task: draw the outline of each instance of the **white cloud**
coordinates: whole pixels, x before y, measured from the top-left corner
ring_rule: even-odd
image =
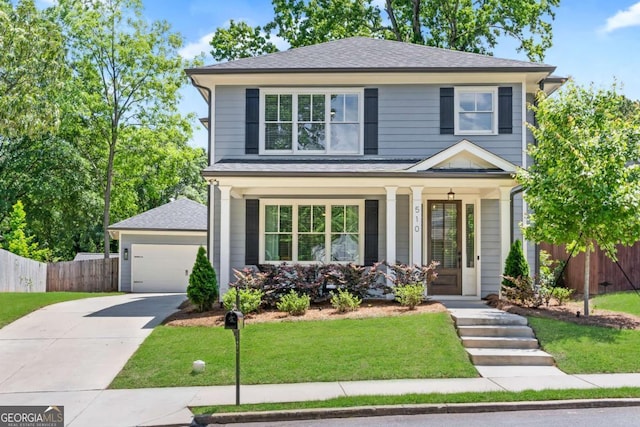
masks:
[[[210,42],[214,34],[214,31],[203,36],[196,42],[187,43],[183,48],[178,51],[179,55],[186,59],[192,59],[199,55],[203,53],[208,53],[211,49]]]
[[[606,24],[602,30],[606,33],[611,32],[617,29],[634,26],[640,26],[640,1],[631,6],[626,10],[622,11],[618,11],[615,15],[607,19]]]

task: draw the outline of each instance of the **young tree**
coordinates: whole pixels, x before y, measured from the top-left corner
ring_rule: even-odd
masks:
[[[528,149],[534,164],[527,170],[518,171],[518,179],[525,191],[525,197],[531,212],[528,223],[523,230],[527,239],[555,244],[567,244],[569,249],[573,248],[585,252],[584,277],[584,315],[589,315],[589,266],[590,254],[596,243],[612,260],[616,260],[616,244],[631,245],[640,239],[640,140],[640,104],[617,93],[615,84],[609,89],[583,88],[569,82],[558,95],[550,99],[540,94],[537,106],[531,107],[536,115],[537,126],[529,125],[537,143]]]
[[[508,255],[505,261],[505,268],[503,276],[508,276],[514,278],[518,278],[520,277],[525,278],[529,276],[529,266],[523,252],[521,240],[517,239],[512,245]],[[512,286],[513,284],[509,279],[502,279],[502,285],[507,286]]]
[[[22,257],[33,259],[39,261],[47,261],[50,256],[50,251],[46,249],[39,249],[37,242],[34,242],[34,236],[27,235],[26,229],[27,225],[26,220],[26,214],[22,202],[18,201],[13,206],[12,212],[9,218],[8,225],[8,229],[4,236],[3,248]]]
[[[191,274],[189,277],[189,284],[187,288],[187,295],[192,304],[196,306],[200,312],[209,310],[218,297],[218,290],[217,279],[215,271],[211,264],[207,258],[205,249],[201,246],[198,251],[195,263]]]
[[[545,51],[552,45],[552,34],[550,21],[554,19],[554,7],[559,6],[560,0],[385,0],[384,4],[370,0],[272,0],[274,11],[274,19],[263,27],[252,27],[244,22],[232,22],[229,29],[218,28],[211,41],[213,58],[219,61],[271,52],[275,48],[269,37],[272,33],[288,42],[291,47],[299,47],[354,36],[382,38],[476,53],[491,54],[501,36],[519,41],[518,51],[524,51],[530,60],[543,60]],[[383,15],[389,24],[383,24]]]
[[[104,203],[103,210],[103,234],[105,258],[109,256],[109,227],[115,162],[119,147],[126,141],[134,138],[139,129],[151,130],[156,134],[175,133],[185,140],[190,136],[191,128],[186,119],[178,114],[179,88],[187,82],[182,70],[186,65],[176,51],[183,45],[180,35],[170,32],[169,23],[162,21],[149,23],[142,15],[142,5],[140,0],[59,0],[58,14],[66,35],[70,62],[73,67],[74,89],[69,91],[69,96],[74,96],[80,137],[83,145],[81,149],[85,156],[97,170],[101,170],[101,178]]]

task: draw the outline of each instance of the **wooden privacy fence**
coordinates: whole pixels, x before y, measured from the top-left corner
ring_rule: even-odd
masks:
[[[118,258],[112,258],[110,259],[98,259],[75,261],[52,263],[48,265],[48,269],[46,289],[48,292],[59,291],[98,292],[116,292],[118,289]]]
[[[0,292],[45,292],[47,281],[47,264],[24,258],[7,251],[0,249]]]
[[[591,255],[590,264],[590,275],[589,292],[594,295],[606,292],[613,292],[633,289],[617,264],[609,259],[598,247]],[[640,288],[640,242],[636,242],[632,247],[618,246],[617,261],[636,288]],[[570,259],[565,270],[566,285],[578,293],[583,293],[584,285],[584,260],[585,254],[581,253]],[[540,249],[549,252],[554,260],[566,260],[568,256],[564,246],[555,246],[547,244],[541,244]],[[607,287],[600,285],[604,282],[610,283]]]

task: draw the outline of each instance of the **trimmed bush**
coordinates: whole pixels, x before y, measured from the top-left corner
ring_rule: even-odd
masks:
[[[396,301],[398,301],[401,305],[406,307],[410,310],[413,310],[418,305],[422,303],[424,299],[425,287],[422,283],[414,283],[405,285],[397,286],[394,293]]]
[[[289,293],[281,297],[280,301],[277,304],[277,308],[279,311],[286,312],[291,315],[298,316],[305,314],[310,305],[311,298],[307,295],[298,295],[295,291],[291,290]]]
[[[240,297],[240,307],[237,308],[244,314],[246,314],[258,311],[262,301],[263,292],[258,289],[252,289],[240,289],[239,293]],[[226,310],[232,310],[236,303],[236,288],[231,288],[223,297],[223,305]]]
[[[363,300],[345,290],[338,289],[337,293],[331,293],[331,298],[330,302],[334,309],[339,313],[344,313],[350,311],[357,311],[359,307]]]
[[[522,244],[520,240],[516,240],[512,245],[508,255],[505,261],[505,269],[503,275],[502,285],[508,287],[513,286],[513,282],[506,279],[506,277],[519,278],[517,277],[525,278],[529,277],[529,266],[524,256],[522,248]]]
[[[568,302],[575,290],[562,287],[555,287],[557,288],[553,288],[552,293],[553,299],[554,297],[559,306],[563,306],[566,302]]]
[[[187,295],[191,303],[195,305],[198,311],[202,312],[210,309],[218,297],[218,287],[216,274],[213,267],[206,256],[206,250],[201,246],[198,251],[195,263],[191,274],[189,277],[189,284],[187,288]]]

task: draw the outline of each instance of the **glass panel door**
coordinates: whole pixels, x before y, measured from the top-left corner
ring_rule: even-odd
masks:
[[[428,201],[428,217],[428,261],[436,261],[440,263],[437,269],[438,277],[431,285],[430,294],[443,295],[461,295],[461,258],[462,254],[461,235],[461,203],[457,201]]]

